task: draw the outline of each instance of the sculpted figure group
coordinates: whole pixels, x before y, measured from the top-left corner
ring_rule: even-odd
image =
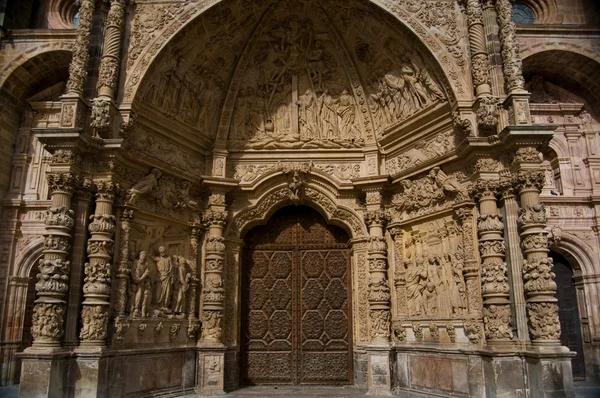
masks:
[[[158,255],[152,258],[157,270],[153,273],[146,250],[141,252],[131,271],[131,287],[129,295],[129,303],[130,313],[133,317],[166,316],[184,317],[186,315],[188,292],[193,275],[186,258],[182,256],[170,256],[164,246],[159,246]]]
[[[462,254],[458,251],[447,253],[441,256],[437,255],[424,255],[423,253],[415,254],[413,238],[409,236],[406,244],[408,255],[405,260],[407,301],[409,316],[416,317],[436,316],[442,318],[448,318],[465,314],[467,309],[466,289],[463,274],[463,265]]]

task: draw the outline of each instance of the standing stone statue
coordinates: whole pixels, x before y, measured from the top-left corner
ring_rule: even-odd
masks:
[[[172,293],[172,288],[174,280],[174,268],[172,260],[169,256],[164,246],[159,246],[159,256],[154,259],[156,263],[159,274],[159,279],[161,287],[160,297],[159,298],[158,303],[160,310],[166,313],[172,313],[170,308]]]
[[[178,287],[176,297],[176,302],[174,308],[174,312],[178,314],[184,314],[184,305],[186,301],[187,292],[190,286],[191,274],[188,270],[187,265],[187,261],[184,257],[180,256],[178,261],[179,265],[177,272],[177,277]]]
[[[147,317],[149,308],[150,301],[152,294],[152,287],[151,274],[146,257],[147,253],[143,251],[139,254],[139,258],[136,262],[135,268],[132,271],[132,282],[136,287],[133,306],[133,317]]]

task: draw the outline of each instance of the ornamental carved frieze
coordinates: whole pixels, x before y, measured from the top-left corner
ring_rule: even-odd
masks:
[[[221,311],[202,310],[202,327],[201,338],[205,340],[214,340],[219,341],[222,335],[222,320],[223,316]]]
[[[70,269],[70,262],[59,258],[55,259],[40,259],[38,265],[39,272],[37,276],[38,281],[35,286],[36,292],[41,293],[66,293],[68,290],[68,284]]]
[[[47,340],[54,341],[58,340],[62,336],[65,307],[61,304],[39,303],[34,307],[32,321],[33,324],[31,330],[33,338],[37,341],[42,341]]]
[[[491,340],[512,339],[513,337],[511,308],[506,305],[493,305],[484,306],[483,310],[485,333],[486,337]]]
[[[192,182],[184,180],[178,180],[169,176],[163,176],[162,172],[157,168],[153,168],[151,172],[131,187],[128,191],[125,201],[126,206],[136,207],[145,210],[162,214],[188,222],[193,221],[197,218],[198,208],[198,202],[191,197]]]
[[[555,275],[552,271],[553,266],[553,262],[552,258],[547,257],[545,258],[530,260],[523,260],[523,275],[525,291],[529,294],[532,295],[536,293],[549,293],[554,294],[557,287],[555,280],[554,282]]]
[[[511,164],[516,162],[521,163],[541,163],[541,153],[533,147],[522,147],[518,148],[513,158]]]
[[[69,229],[73,227],[74,223],[74,212],[66,207],[51,207],[47,210],[47,214],[45,222],[46,226],[53,227],[63,227]]]
[[[526,303],[529,316],[530,333],[535,340],[551,340],[555,341],[560,339],[561,329],[559,320],[558,307],[557,303],[543,302],[537,303],[535,302]]]
[[[99,215],[94,215],[96,214],[90,216],[90,220],[91,222],[88,227],[89,232],[93,234],[94,233],[100,233],[113,234],[115,231],[115,222],[116,220],[114,215],[105,215],[107,214]]]
[[[81,315],[83,325],[79,337],[83,340],[106,340],[107,334],[109,315],[108,308],[105,306],[84,306]]]
[[[433,212],[450,208],[453,202],[457,200],[463,200],[467,198],[467,188],[454,176],[448,176],[439,167],[435,167],[424,177],[413,180],[401,180],[402,191],[392,196],[392,204],[397,212],[401,215],[412,217],[418,216],[426,213]]]
[[[519,210],[518,222],[520,226],[531,224],[547,224],[547,215],[543,204],[537,204],[539,205],[525,206],[521,207]]]

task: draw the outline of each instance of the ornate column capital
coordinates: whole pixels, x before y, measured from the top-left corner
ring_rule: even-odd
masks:
[[[208,210],[202,215],[203,225],[207,227],[214,226],[218,226],[223,227],[226,223],[228,212],[226,211],[220,211]]]
[[[73,193],[81,185],[80,177],[73,172],[69,171],[70,172],[50,172],[46,174],[46,178],[51,192],[54,193],[54,192]]]
[[[486,180],[478,179],[472,186],[470,190],[470,196],[478,201],[487,200],[495,200],[495,199],[499,192],[499,180]]]
[[[516,173],[513,180],[513,184],[518,193],[523,193],[529,191],[541,192],[545,182],[545,173],[541,170],[521,170]]]
[[[388,223],[391,218],[389,213],[385,210],[381,209],[380,210],[368,211],[364,213],[364,218],[365,222],[368,227],[377,226],[383,227]]]

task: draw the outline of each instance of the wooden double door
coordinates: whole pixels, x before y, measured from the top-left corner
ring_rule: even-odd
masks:
[[[241,375],[243,384],[351,384],[353,375],[352,360],[350,258],[348,235],[340,228],[326,224],[325,220],[313,209],[303,206],[295,206],[282,209],[273,215],[267,225],[255,228],[246,234],[243,262]]]

